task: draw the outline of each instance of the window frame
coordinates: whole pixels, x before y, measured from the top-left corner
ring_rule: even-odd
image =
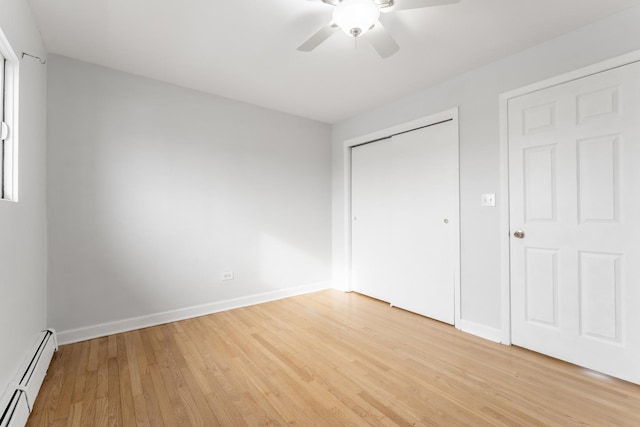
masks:
[[[7,138],[0,142],[0,203],[4,201],[18,202],[18,78],[19,60],[8,41],[3,31],[0,28],[0,66],[4,64],[0,89],[0,102],[3,106],[0,110],[0,120],[5,123],[4,127],[7,131]]]

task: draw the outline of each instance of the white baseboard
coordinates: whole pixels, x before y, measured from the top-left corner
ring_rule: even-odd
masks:
[[[333,282],[332,289],[333,289],[344,292],[351,292],[351,290],[347,285],[343,283]]]
[[[172,322],[206,315],[229,310],[305,294],[331,288],[331,282],[320,282],[313,284],[283,289],[200,305],[178,309],[132,318],[111,322],[75,329],[57,332],[58,345],[68,344],[128,331],[149,327]]]
[[[503,332],[501,329],[495,328],[463,319],[459,319],[458,323],[456,326],[456,328],[462,331],[485,339],[499,343],[502,343],[503,339]]]

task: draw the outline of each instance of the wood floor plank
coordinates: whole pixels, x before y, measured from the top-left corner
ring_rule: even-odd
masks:
[[[118,426],[123,425],[122,412],[122,403],[120,397],[120,376],[118,363],[117,359],[112,357],[108,359],[108,383],[107,406],[108,421],[107,425],[111,426],[116,425]],[[109,342],[111,345],[111,340]]]
[[[149,369],[147,369],[148,373],[144,374],[141,379],[143,390],[144,407],[147,409],[147,417],[149,421],[149,425],[155,427],[161,427],[165,425],[160,407],[160,399],[157,397],[158,393],[155,388],[151,374]]]
[[[96,397],[98,399],[106,397],[108,393],[108,338],[105,337],[92,340],[98,342],[97,376]]]
[[[83,402],[79,401],[72,404],[70,408],[70,412],[68,420],[68,425],[71,427],[82,427],[81,419],[82,421],[82,408]]]
[[[258,425],[345,426],[441,425],[446,426],[640,426],[640,386],[601,375],[518,347],[502,346],[461,332],[447,325],[395,308],[364,296],[333,291],[324,291],[64,346],[55,355],[29,421],[29,426],[254,426]]]
[[[127,353],[128,346],[129,347],[127,338],[132,332],[117,335],[117,357],[118,375],[120,391],[120,412],[124,425],[135,425],[137,420],[134,405],[134,396],[136,396],[136,391],[133,387],[132,380],[131,369]],[[140,383],[136,380],[136,384]]]
[[[72,398],[75,386],[76,378],[76,366],[82,354],[83,345],[80,342],[76,350],[72,349],[68,352],[68,357],[64,357],[64,362],[61,367],[62,371],[62,382],[59,394],[59,399],[56,405],[55,412],[53,416],[53,421],[55,422],[59,421],[66,422],[68,419],[72,403]]]
[[[97,427],[105,427],[110,425],[109,423],[110,421],[108,407],[108,397],[97,397],[96,400],[96,405],[95,417],[93,425]],[[86,425],[92,425],[91,423]]]
[[[177,418],[176,413],[180,408],[174,408],[169,393],[166,389],[166,386],[162,378],[161,369],[158,364],[149,365],[149,375],[153,389],[149,387],[145,389],[148,393],[153,393],[150,398],[157,401],[161,418],[165,426],[173,426],[177,425]],[[148,404],[148,408],[152,406]]]
[[[89,367],[85,374],[86,378],[84,385],[83,397],[79,400],[82,405],[82,415],[80,424],[84,426],[91,425],[95,419],[98,375],[97,369],[93,370],[89,370]]]

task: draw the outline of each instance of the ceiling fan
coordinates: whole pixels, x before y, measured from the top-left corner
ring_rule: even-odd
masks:
[[[366,38],[382,58],[386,58],[399,51],[399,46],[381,24],[379,18],[381,13],[411,9],[423,8],[457,3],[461,0],[321,0],[322,2],[334,7],[332,18],[328,25],[323,27],[296,49],[307,52],[313,50],[339,29],[343,30],[346,34],[354,38],[358,38],[366,34]]]

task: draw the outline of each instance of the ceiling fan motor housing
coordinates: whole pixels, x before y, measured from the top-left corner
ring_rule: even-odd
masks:
[[[365,33],[373,27],[379,19],[380,13],[380,6],[372,0],[342,0],[335,8],[333,12],[333,20],[348,36],[357,37]]]

